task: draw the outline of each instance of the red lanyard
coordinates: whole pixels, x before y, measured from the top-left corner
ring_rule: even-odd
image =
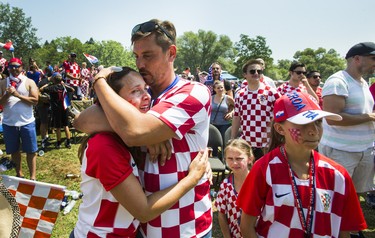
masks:
[[[309,169],[309,182],[310,196],[310,200],[307,213],[307,218],[306,218],[304,213],[302,204],[301,197],[298,191],[296,180],[289,162],[287,158],[287,155],[284,146],[281,146],[280,149],[281,152],[287,161],[289,166],[289,174],[291,179],[291,183],[294,196],[295,204],[297,207],[299,217],[301,224],[302,227],[305,233],[305,237],[311,237],[312,225],[313,220],[313,216],[315,208],[315,166],[313,154],[311,155]]]

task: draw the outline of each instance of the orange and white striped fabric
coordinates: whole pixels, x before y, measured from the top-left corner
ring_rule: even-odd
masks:
[[[61,203],[64,196],[66,187],[58,185],[29,180],[11,176],[1,175],[3,179],[3,183],[15,198],[20,208],[21,222],[21,228],[19,233],[19,237],[28,237],[48,238],[50,237],[55,223],[60,210]]]

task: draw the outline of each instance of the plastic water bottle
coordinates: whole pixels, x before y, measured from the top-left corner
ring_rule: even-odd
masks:
[[[64,208],[63,213],[65,215],[69,213],[72,209],[76,203],[76,200],[71,200],[68,205]]]
[[[63,198],[60,209],[61,210],[66,209],[64,208],[68,205],[69,201],[68,203],[68,197],[70,196],[66,195],[63,197]]]

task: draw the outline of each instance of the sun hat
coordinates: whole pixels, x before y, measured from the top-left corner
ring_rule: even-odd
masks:
[[[290,122],[295,124],[302,125],[310,123],[325,117],[331,120],[339,121],[343,119],[340,115],[328,112],[321,109],[317,103],[312,100],[311,96],[305,93],[300,93],[295,92],[291,93],[288,93],[277,99],[274,105],[274,122],[282,122],[286,120]]]
[[[21,221],[19,206],[14,197],[4,185],[0,177],[0,218],[1,216],[0,223],[0,237],[13,238],[18,237],[19,229],[20,229]]]
[[[363,43],[359,43],[350,48],[346,55],[345,59],[358,55],[362,56],[365,55],[375,55],[375,43],[373,42],[361,42]]]

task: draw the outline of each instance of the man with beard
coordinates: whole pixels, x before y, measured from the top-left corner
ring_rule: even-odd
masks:
[[[142,113],[132,106],[132,101],[128,102],[116,94],[106,83],[105,78],[111,72],[111,68],[102,69],[95,77],[93,87],[101,103],[103,111],[94,106],[85,110],[74,120],[74,126],[81,131],[90,133],[98,131],[115,131],[128,146],[154,145],[168,140],[172,147],[171,158],[164,163],[153,163],[147,158],[139,167],[141,180],[147,195],[175,184],[187,175],[189,164],[199,151],[207,146],[208,138],[209,119],[211,104],[209,90],[200,83],[181,79],[174,73],[174,61],[177,55],[176,38],[176,29],[171,22],[154,19],[135,26],[132,31],[133,52],[135,56],[137,68],[147,84],[150,88],[151,100],[151,109],[146,113]],[[184,196],[171,208],[153,220],[141,226],[141,232],[144,237],[211,237],[212,221],[212,206],[209,194],[210,190],[209,180],[205,178],[200,181],[198,185]],[[148,110],[149,105],[144,105],[142,110]],[[108,120],[111,127],[103,124]],[[134,94],[139,90],[134,89]]]
[[[374,74],[375,68],[375,44],[372,42],[364,42],[355,45],[346,53],[347,68],[334,74],[328,78],[322,90],[323,102],[323,109],[330,112],[337,113],[344,119],[338,123],[328,119],[323,122],[323,135],[319,147],[319,151],[328,157],[334,160],[345,167],[351,176],[355,186],[357,194],[368,192],[371,188],[373,184],[374,172],[374,165],[373,144],[375,140],[375,130],[374,126],[375,116],[373,109],[374,102],[367,83],[362,76]]]

